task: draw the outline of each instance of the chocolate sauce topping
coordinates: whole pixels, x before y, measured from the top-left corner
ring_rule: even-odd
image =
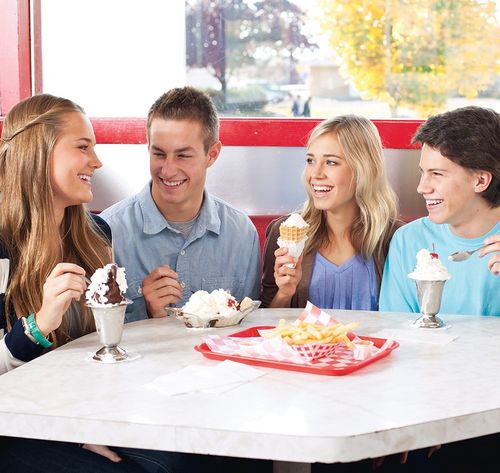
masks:
[[[117,265],[113,264],[108,272],[108,278],[107,282],[108,290],[105,295],[108,300],[107,302],[110,304],[116,304],[120,303],[124,301],[124,297],[121,293],[119,286],[116,280],[117,270]]]

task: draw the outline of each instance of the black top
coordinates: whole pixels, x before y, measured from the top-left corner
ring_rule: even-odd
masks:
[[[25,335],[21,320],[16,318],[12,320],[12,326],[10,331],[4,337],[6,346],[14,358],[24,361],[29,361],[41,355],[45,349],[42,346],[34,343]],[[104,236],[111,245],[112,237],[110,227],[102,218],[92,214],[92,217]],[[0,295],[0,328],[6,330],[7,326],[6,324],[5,303],[4,299],[6,295],[2,292]],[[10,257],[5,247],[0,242],[0,259],[5,259],[10,260]],[[9,277],[12,273],[12,266],[10,266]]]

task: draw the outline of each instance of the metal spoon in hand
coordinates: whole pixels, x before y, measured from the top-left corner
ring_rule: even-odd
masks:
[[[474,253],[484,248],[489,245],[485,245],[480,247],[473,250],[459,251],[453,253],[447,258],[450,260],[455,262],[459,262],[464,261],[470,258],[473,254]]]

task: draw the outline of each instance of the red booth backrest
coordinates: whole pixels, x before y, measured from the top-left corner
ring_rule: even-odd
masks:
[[[281,216],[279,215],[249,215],[249,219],[250,218],[254,224],[257,230],[259,236],[261,252],[262,253],[265,241],[265,233],[266,229],[270,222]]]

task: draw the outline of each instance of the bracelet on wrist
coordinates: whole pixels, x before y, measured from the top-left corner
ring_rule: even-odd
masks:
[[[34,313],[31,313],[26,319],[29,332],[34,339],[36,343],[37,343],[46,349],[50,347],[54,344],[48,340],[41,332],[37,326]]]
[[[21,317],[21,321],[23,328],[25,334],[31,342],[38,345],[39,344],[35,339],[31,333],[31,332],[28,326],[27,319],[26,317]]]

